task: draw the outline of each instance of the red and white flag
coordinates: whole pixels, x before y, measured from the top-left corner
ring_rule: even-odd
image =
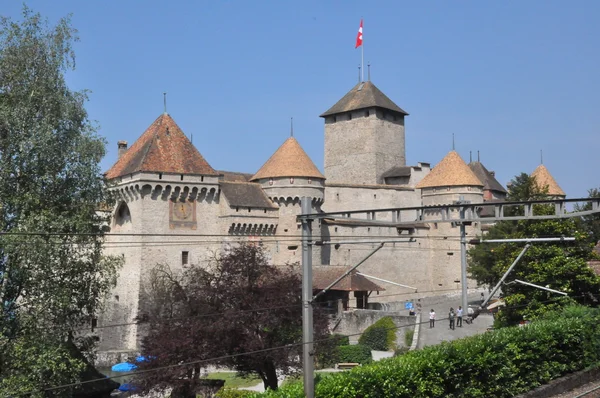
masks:
[[[356,48],[360,47],[363,43],[363,21],[361,18],[360,25],[357,36],[355,48]]]

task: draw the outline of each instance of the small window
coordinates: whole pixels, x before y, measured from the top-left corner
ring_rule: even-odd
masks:
[[[251,208],[248,208],[248,212],[251,212]]]
[[[201,182],[205,181],[204,180],[204,176],[201,176]]]
[[[377,199],[377,195],[375,193],[374,195],[374,199]]]
[[[158,173],[159,180],[160,179],[162,179],[163,175],[162,173]]]
[[[310,179],[307,180],[308,184],[312,184],[312,179],[308,178]]]
[[[187,251],[182,251],[181,261],[182,265],[188,265],[189,261],[189,252]]]
[[[467,188],[468,191],[471,191],[471,187],[469,185]]]
[[[338,232],[338,228],[336,226],[334,229],[335,232]]]
[[[447,255],[452,256],[455,254],[452,252],[447,252]]]
[[[352,120],[352,113],[348,113],[348,120]]]
[[[235,211],[238,212],[239,212],[239,207],[236,207]]]
[[[337,117],[335,116],[333,116],[332,120],[333,118],[333,122],[336,122],[337,121]]]
[[[264,209],[264,213],[267,213],[267,209]]]
[[[298,248],[298,246],[296,245],[290,245],[289,247],[288,245],[288,250],[293,251],[297,250]]]
[[[366,117],[369,117],[370,115],[370,111],[368,110],[367,109],[364,113],[365,118]]]
[[[183,181],[184,179],[184,175],[182,175],[184,174],[180,175],[180,180]]]

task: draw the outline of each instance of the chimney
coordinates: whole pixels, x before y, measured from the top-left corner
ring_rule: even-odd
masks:
[[[490,171],[490,175],[494,177],[495,177],[495,171]]]
[[[127,150],[128,145],[127,141],[118,141],[118,158],[120,159],[122,156]]]

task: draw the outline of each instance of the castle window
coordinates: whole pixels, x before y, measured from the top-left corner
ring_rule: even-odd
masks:
[[[452,256],[455,254],[452,252],[447,252],[447,255]]]
[[[310,179],[307,180],[308,184],[312,184],[312,179],[308,178]]]
[[[336,200],[339,200],[339,193],[336,193]]]
[[[270,177],[269,184],[269,185],[273,185],[274,184],[274,180],[271,178]]]
[[[336,226],[334,229],[335,232],[338,232],[338,228]]]
[[[264,209],[264,213],[267,213],[267,209]]]
[[[294,183],[294,179],[292,176],[290,179],[290,184],[293,184]]]
[[[251,208],[248,208],[248,212],[251,212]]]
[[[334,123],[335,122],[337,121],[337,117],[335,116],[332,117]]]
[[[180,180],[183,181],[184,179],[184,177],[183,173],[180,177]]]
[[[132,223],[130,211],[126,203],[122,201],[115,214],[114,219],[114,226],[116,231],[121,231],[130,228]]]
[[[352,113],[348,113],[348,120],[352,120]]]
[[[470,186],[466,188],[468,189],[466,190],[471,191],[471,187]]]
[[[189,261],[189,252],[187,251],[182,251],[181,258],[181,264],[184,265],[188,265]]]
[[[163,175],[162,173],[158,173],[159,180],[160,179],[162,179]]]
[[[201,176],[201,182],[205,181],[204,180],[204,176]]]
[[[370,111],[368,110],[367,109],[364,113],[365,118],[366,117],[369,117],[370,115]]]
[[[437,190],[436,188],[433,188],[433,189],[434,194]]]
[[[377,195],[375,193],[374,195],[374,199],[377,199]]]
[[[293,251],[297,250],[298,248],[298,246],[296,245],[290,245],[289,247],[288,245],[288,250]]]
[[[450,187],[447,187],[447,191],[450,191]]]
[[[239,207],[236,207],[236,212],[239,212]]]

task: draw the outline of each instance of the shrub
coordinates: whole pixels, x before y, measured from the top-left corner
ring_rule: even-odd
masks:
[[[316,344],[316,353],[315,357],[316,363],[315,365],[317,369],[332,367],[339,362],[338,357],[337,347],[347,345],[349,345],[349,337],[341,334],[331,334],[327,340]]]
[[[596,327],[600,319],[600,312],[596,309],[568,309],[561,315],[554,314],[523,327],[505,328],[407,353],[401,356],[379,361],[370,365],[358,367],[348,372],[336,373],[323,378],[316,386],[316,396],[321,398],[388,397],[396,398],[411,397],[419,398],[430,397],[510,397],[523,393],[560,376],[598,364],[600,357],[600,328]],[[295,390],[283,388],[268,397],[299,398],[303,397],[301,385],[294,385]]]
[[[364,344],[374,350],[386,351],[395,348],[396,336],[396,332],[397,328],[392,318],[388,316],[380,319],[372,325],[367,328],[359,338],[359,344]]]
[[[357,345],[351,345],[341,346],[337,347],[337,363],[354,363],[367,364],[372,362],[371,349],[364,345],[359,344]]]
[[[255,397],[259,395],[254,392],[245,390],[240,390],[232,388],[222,388],[216,393],[215,398],[250,398]]]
[[[399,347],[395,349],[394,353],[394,357],[403,355],[409,352],[409,347],[403,346],[405,347]]]

